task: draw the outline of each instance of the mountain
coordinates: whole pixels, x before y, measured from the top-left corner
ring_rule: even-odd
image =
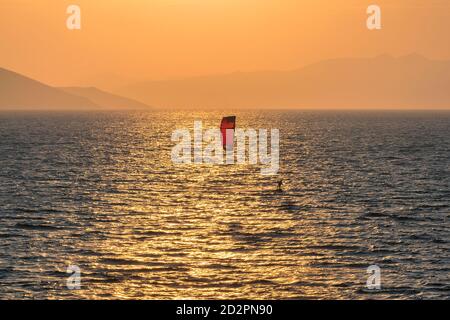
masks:
[[[109,93],[101,90],[94,87],[65,87],[60,89],[67,93],[85,98],[89,100],[99,106],[103,108],[114,109],[125,109],[142,110],[149,109],[149,106],[132,99],[130,99]]]
[[[91,87],[87,88],[74,87],[66,88],[58,88],[50,86],[14,72],[0,68],[0,110],[111,110],[124,109],[128,110],[133,109],[150,109],[145,104]]]
[[[118,89],[117,93],[131,97],[152,105],[166,107],[227,107],[250,108],[420,108],[450,109],[450,62],[431,60],[416,54],[396,58],[386,55],[365,59],[337,59],[324,61],[291,71],[273,71],[244,73],[240,72],[224,75],[197,77],[177,80],[141,82]]]
[[[87,109],[98,108],[98,106],[86,98],[70,94],[55,88],[8,70],[0,68],[0,110],[34,110],[47,109],[51,110],[56,109]]]

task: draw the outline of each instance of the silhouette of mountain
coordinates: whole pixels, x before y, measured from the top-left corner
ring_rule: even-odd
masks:
[[[126,109],[141,110],[145,110],[149,109],[149,106],[135,100],[126,98],[103,91],[94,87],[65,87],[63,88],[58,88],[65,92],[82,97],[88,99],[97,105],[104,108],[113,109]]]
[[[86,88],[73,87],[67,88],[60,88],[52,87],[22,75],[5,69],[0,68],[0,110],[75,110],[132,109],[148,109],[148,106],[137,101],[108,93],[92,87]]]
[[[324,61],[291,71],[274,71],[245,73],[241,72],[223,75],[208,76],[166,81],[152,81],[133,84],[116,90],[118,94],[134,98],[152,105],[166,107],[220,107],[255,108],[433,108],[446,109],[450,108],[450,62],[430,60],[417,54],[397,58],[387,55],[382,55],[374,58],[348,59],[336,59]]]
[[[49,86],[17,73],[1,68],[0,69],[0,109],[16,110],[27,109],[25,110],[58,109],[86,109],[99,108],[96,104],[85,98],[67,93],[56,88]]]

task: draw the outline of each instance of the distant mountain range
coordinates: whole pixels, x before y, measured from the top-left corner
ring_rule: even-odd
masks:
[[[396,58],[388,55],[364,59],[337,59],[324,61],[291,71],[243,72],[221,75],[189,78],[177,80],[141,82],[114,90],[119,94],[137,99],[151,105],[163,107],[186,107],[190,108],[201,107],[218,108],[225,107],[248,108],[340,108],[405,108],[450,109],[450,61],[441,61],[431,60],[416,54]]]
[[[148,109],[148,106],[137,101],[108,93],[95,88],[81,88],[77,87],[69,88],[62,88],[52,87],[14,72],[0,68],[0,110],[94,110],[127,109]]]
[[[324,61],[291,71],[238,72],[230,74],[188,78],[179,80],[151,81],[133,84],[114,90],[115,94],[100,90],[94,87],[52,87],[14,72],[0,68],[0,110],[30,110],[52,109],[60,110],[73,109],[77,110],[120,109],[149,109],[148,105],[164,108],[296,108],[327,109],[339,108],[378,109],[402,108],[415,109],[450,109],[450,61],[441,61],[431,60],[419,55],[414,54],[397,58],[387,55],[364,59],[337,59]]]

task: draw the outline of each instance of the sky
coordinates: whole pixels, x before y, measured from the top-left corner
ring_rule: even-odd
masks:
[[[326,59],[344,57],[370,57],[386,53],[398,56],[415,52],[434,59],[450,59],[450,42],[447,37],[450,27],[450,1],[444,0],[191,0],[0,0],[0,66],[56,86],[103,84],[112,87],[135,81],[172,79],[203,75],[230,73],[238,71],[289,70]],[[378,4],[382,11],[382,30],[371,31],[366,28],[366,10],[369,4]],[[81,30],[68,30],[66,26],[67,6],[75,4],[81,8]]]

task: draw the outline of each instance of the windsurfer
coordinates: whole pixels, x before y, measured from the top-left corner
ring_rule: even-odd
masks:
[[[282,188],[283,181],[281,178],[278,182],[277,192],[278,191],[283,191]]]

